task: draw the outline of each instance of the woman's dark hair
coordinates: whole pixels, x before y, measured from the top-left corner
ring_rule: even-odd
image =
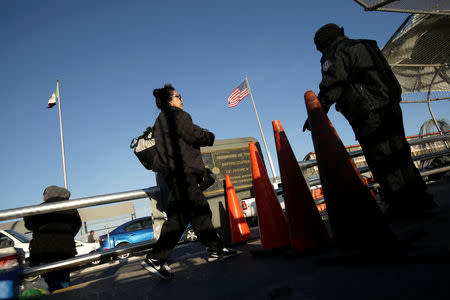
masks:
[[[170,83],[166,83],[163,88],[158,89],[154,89],[153,94],[154,95],[157,107],[162,110],[167,108],[169,107],[169,103],[171,99],[172,93],[175,89]]]

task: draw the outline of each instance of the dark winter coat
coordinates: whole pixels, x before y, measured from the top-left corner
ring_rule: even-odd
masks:
[[[401,87],[384,57],[380,51],[375,41],[369,40],[356,40],[344,38],[331,45],[325,52],[321,59],[322,71],[322,80],[320,84],[320,91],[318,97],[326,113],[332,104],[336,103],[336,109],[342,113],[351,124],[363,119],[368,115],[368,113],[387,106],[393,103],[399,103],[401,99]]]
[[[30,266],[38,265],[41,263],[51,262],[73,257],[77,254],[74,239],[81,226],[81,220],[78,211],[74,209],[30,216],[24,218],[26,228],[33,232],[33,238],[30,244]],[[46,199],[46,203],[66,200],[57,197]]]
[[[157,151],[159,158],[156,163],[155,169],[164,173],[166,176],[170,174],[181,174],[190,173],[202,175],[205,171],[205,167],[201,156],[200,147],[207,146],[212,146],[215,138],[214,134],[198,126],[193,123],[190,114],[176,107],[170,107],[161,111],[155,122],[153,130],[156,142]]]

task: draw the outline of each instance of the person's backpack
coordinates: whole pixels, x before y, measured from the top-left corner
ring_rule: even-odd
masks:
[[[133,138],[130,144],[130,148],[133,149],[134,153],[145,168],[149,170],[152,170],[153,163],[156,155],[157,155],[156,148],[155,139],[153,135],[152,127],[147,127],[147,128],[142,135],[136,138]]]

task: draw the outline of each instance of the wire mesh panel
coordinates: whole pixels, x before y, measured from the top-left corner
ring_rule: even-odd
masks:
[[[444,100],[449,99],[450,92],[450,16],[432,15],[414,15],[408,23],[398,30],[396,35],[386,44],[382,51],[391,66],[394,73],[402,86],[403,96],[403,101],[425,101]]]
[[[359,4],[367,10],[389,11],[398,12],[420,13],[439,14],[445,14],[450,15],[450,1],[446,0],[354,0]]]

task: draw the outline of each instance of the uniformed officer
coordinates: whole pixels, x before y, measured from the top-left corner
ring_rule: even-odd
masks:
[[[386,213],[394,218],[416,216],[426,210],[436,207],[432,195],[426,192],[426,186],[419,172],[412,161],[410,147],[405,137],[401,109],[399,103],[401,99],[401,87],[384,57],[378,47],[376,41],[370,40],[356,40],[347,38],[344,34],[344,29],[334,24],[326,24],[316,32],[314,40],[317,50],[323,54],[321,59],[322,71],[322,80],[319,86],[320,90],[318,97],[326,113],[332,104],[336,103],[336,109],[342,113],[351,125],[364,153],[368,165],[375,179],[379,182],[384,198],[389,205]],[[307,119],[302,130],[309,129],[309,123]]]

